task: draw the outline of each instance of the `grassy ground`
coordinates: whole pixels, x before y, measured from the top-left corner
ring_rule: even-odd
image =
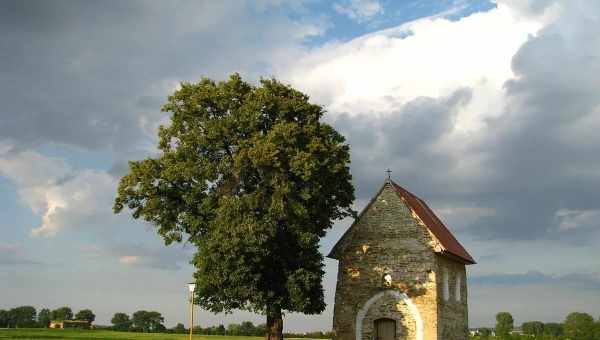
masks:
[[[190,337],[185,334],[140,333],[98,330],[44,329],[0,329],[0,339],[52,339],[83,340],[109,339],[120,340],[184,340]],[[222,336],[209,336],[195,335],[193,340],[261,340],[265,338],[259,337]]]

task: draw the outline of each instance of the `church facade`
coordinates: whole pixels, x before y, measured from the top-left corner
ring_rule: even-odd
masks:
[[[388,179],[379,191],[333,248],[328,257],[339,260],[333,322],[334,339],[339,340],[466,340],[468,336],[468,319],[466,265],[475,264],[473,259],[424,201]]]

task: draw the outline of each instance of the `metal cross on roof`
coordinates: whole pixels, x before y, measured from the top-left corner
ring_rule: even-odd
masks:
[[[391,178],[391,172],[392,172],[389,168],[385,171],[387,174],[387,179],[390,180]]]

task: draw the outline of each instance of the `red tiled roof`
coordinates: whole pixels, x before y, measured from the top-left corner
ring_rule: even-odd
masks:
[[[435,214],[424,201],[392,181],[390,181],[394,189],[401,199],[403,199],[419,217],[441,244],[443,248],[443,252],[449,253],[451,255],[468,264],[474,264],[476,263],[471,256],[452,234],[440,219]]]

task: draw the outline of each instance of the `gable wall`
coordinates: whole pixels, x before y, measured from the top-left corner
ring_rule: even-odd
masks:
[[[422,319],[424,340],[436,340],[438,335],[437,325],[438,319],[436,273],[438,265],[436,256],[432,249],[432,239],[426,227],[418,224],[411,211],[402,201],[388,184],[351,230],[342,240],[339,250],[338,278],[336,290],[334,313],[334,329],[335,339],[355,340],[356,318],[357,313],[371,297],[384,290],[382,278],[386,272],[392,275],[394,289],[407,295],[417,308]],[[385,313],[397,313],[399,318],[408,312],[404,304],[390,305],[390,301],[383,299],[370,309],[385,311]],[[409,321],[414,316],[406,317],[405,328],[406,339],[414,338],[415,330],[415,322]],[[368,312],[363,340],[372,340],[372,316]]]
[[[467,291],[466,268],[464,264],[451,260],[441,255],[437,255],[437,269],[436,274],[439,284],[437,288],[438,292],[438,331],[439,339],[448,340],[468,340],[468,322]],[[444,275],[448,275],[448,291],[449,295],[446,299],[444,292]],[[457,281],[460,285],[460,298],[457,302]],[[456,277],[460,277],[459,281]]]

